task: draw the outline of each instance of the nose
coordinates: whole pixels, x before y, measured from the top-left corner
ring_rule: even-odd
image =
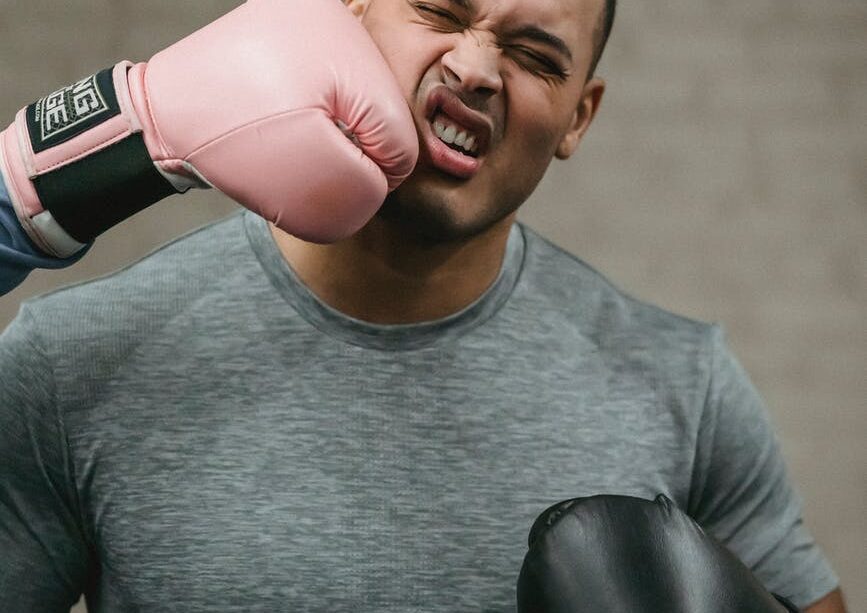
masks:
[[[453,87],[457,86],[465,92],[480,95],[486,98],[500,92],[503,86],[499,68],[499,63],[501,52],[498,46],[482,33],[467,29],[442,57],[441,63],[445,73],[446,84]]]

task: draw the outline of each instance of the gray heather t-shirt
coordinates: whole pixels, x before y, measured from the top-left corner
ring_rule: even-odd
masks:
[[[418,325],[378,326],[347,318],[316,299],[297,279],[277,250],[263,219],[243,212],[181,238],[116,274],[28,301],[0,339],[0,610],[9,613],[67,610],[83,591],[93,612],[345,611],[350,612],[514,612],[515,586],[532,521],[550,504],[568,498],[605,492],[651,498],[663,492],[737,553],[771,589],[805,606],[835,588],[837,579],[806,530],[765,411],[744,373],[725,348],[719,328],[673,315],[625,296],[589,267],[522,226],[514,225],[500,276],[481,299],[450,318]]]

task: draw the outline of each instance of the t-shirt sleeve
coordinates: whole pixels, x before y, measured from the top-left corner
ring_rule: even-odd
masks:
[[[82,592],[87,576],[88,552],[78,505],[71,458],[67,446],[63,423],[54,400],[52,369],[43,352],[28,309],[24,305],[17,317],[0,336],[0,611],[12,613],[68,613]]]
[[[712,364],[699,435],[697,456],[688,511],[708,532],[723,542],[750,568],[771,592],[787,597],[800,607],[811,605],[838,586],[838,578],[803,523],[801,502],[788,476],[782,455],[765,406],[742,367],[726,347],[721,328],[714,327],[711,344]]]

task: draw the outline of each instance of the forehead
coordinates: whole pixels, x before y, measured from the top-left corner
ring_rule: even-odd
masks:
[[[468,11],[480,26],[509,29],[529,25],[537,26],[562,38],[575,50],[580,50],[584,41],[592,45],[593,38],[604,8],[605,0],[434,0],[435,4],[448,5]]]
[[[595,21],[605,0],[440,0],[442,1],[467,8],[483,16],[506,18],[521,18],[525,19],[533,18],[551,20],[583,21],[589,18]]]

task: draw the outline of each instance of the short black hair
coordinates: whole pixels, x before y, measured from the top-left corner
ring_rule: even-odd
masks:
[[[594,54],[588,75],[588,79],[593,76],[611,32],[613,25],[616,7],[616,0],[605,0],[605,5],[595,32],[594,39]]]

